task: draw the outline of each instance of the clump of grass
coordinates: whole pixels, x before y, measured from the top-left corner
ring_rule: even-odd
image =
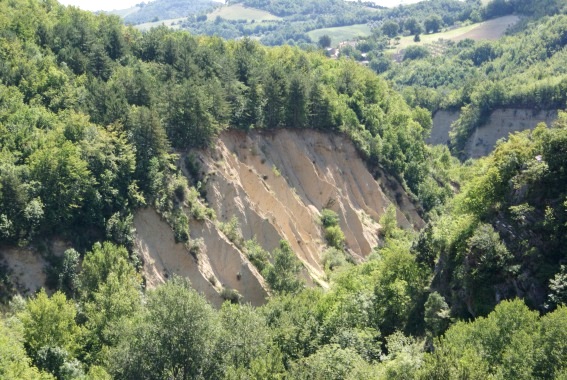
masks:
[[[223,287],[221,291],[220,295],[225,301],[229,301],[233,304],[239,304],[242,299],[242,295],[236,289],[232,289],[227,287]]]
[[[281,176],[281,173],[279,169],[274,165],[272,168],[272,171],[275,177],[277,178]]]

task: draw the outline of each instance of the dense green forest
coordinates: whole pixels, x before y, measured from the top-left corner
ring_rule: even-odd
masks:
[[[536,107],[565,108],[565,53],[567,25],[563,14],[526,22],[524,30],[495,43],[464,42],[444,56],[406,62],[385,75],[403,91],[403,96],[370,70],[349,59],[329,60],[321,52],[306,52],[290,46],[267,48],[252,40],[228,41],[158,27],[144,34],[123,25],[118,17],[92,14],[48,0],[0,1],[0,244],[45,246],[53,237],[68,240],[74,246],[50,264],[50,292],[41,291],[28,299],[13,295],[10,274],[0,267],[0,379],[567,379],[567,253],[564,242],[567,231],[567,113],[561,113],[556,123],[512,136],[485,159],[461,163],[444,147],[428,147],[424,141],[432,125],[430,110],[472,104],[469,108],[520,103]],[[213,145],[218,134],[227,129],[309,128],[349,136],[371,170],[382,169],[395,176],[420,207],[428,226],[419,232],[398,228],[393,208],[382,218],[381,242],[365,262],[355,265],[342,256],[337,215],[326,210],[321,220],[332,255],[327,260],[330,288],[306,287],[296,275],[300,268],[285,240],[269,262],[261,249],[253,246],[255,264],[266,266],[264,274],[273,296],[259,308],[227,302],[217,311],[186,280],[176,277],[153,290],[146,290],[133,240],[132,216],[139,207],[152,206],[169,222],[179,242],[189,240],[188,219],[181,209],[188,196],[194,218],[215,218],[204,206],[200,173],[178,157],[181,153]],[[448,74],[437,84],[430,82],[444,66]],[[502,12],[525,3],[503,1]],[[189,182],[180,174],[183,166],[193,175]],[[498,103],[483,101],[498,92]],[[423,79],[409,80],[411,70]]]
[[[229,127],[241,129],[291,127],[336,131],[350,135],[368,162],[382,165],[397,175],[416,194],[431,192],[424,184],[432,179],[427,157],[434,153],[425,146],[423,138],[431,126],[431,118],[425,109],[408,107],[399,95],[369,71],[348,60],[332,61],[319,54],[302,52],[288,47],[268,50],[253,41],[225,42],[218,38],[197,37],[159,27],[143,35],[131,28],[123,28],[118,18],[86,13],[73,8],[63,8],[52,2],[30,3],[20,9],[4,3],[1,77],[2,110],[2,197],[1,235],[3,241],[23,243],[41,235],[55,233],[88,239],[122,226],[131,211],[140,205],[153,204],[174,219],[176,204],[172,190],[177,184],[172,148],[183,150],[210,145],[221,130]],[[445,196],[439,192],[433,199]]]

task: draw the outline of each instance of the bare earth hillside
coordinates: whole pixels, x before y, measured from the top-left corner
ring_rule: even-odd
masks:
[[[321,253],[326,247],[319,219],[322,208],[330,208],[338,213],[349,253],[359,262],[378,244],[379,220],[392,201],[397,202],[399,224],[407,228],[422,226],[423,222],[400,186],[382,174],[378,182],[369,172],[350,141],[344,137],[311,131],[277,130],[279,131],[246,133],[233,131],[223,133],[218,140],[216,147],[197,153],[204,172],[208,173],[207,186],[207,200],[216,213],[219,221],[191,222],[190,229],[192,239],[201,239],[203,248],[197,259],[193,258],[185,247],[174,242],[172,232],[153,210],[142,210],[135,218],[139,246],[145,261],[144,269],[149,287],[155,286],[174,273],[189,277],[194,287],[211,299],[219,301],[216,294],[222,286],[238,290],[246,303],[261,304],[268,294],[262,278],[240,249],[230,242],[218,228],[218,223],[237,217],[244,240],[256,238],[261,246],[270,251],[277,247],[282,239],[287,240],[305,267],[307,279],[326,287],[326,278],[321,262]],[[390,197],[383,192],[380,181],[386,182]]]
[[[477,158],[488,155],[494,148],[498,140],[504,138],[508,138],[510,133],[536,128],[538,123],[543,122],[550,126],[557,117],[557,111],[536,111],[529,109],[498,109],[493,112],[485,125],[477,129],[469,139],[466,145],[465,154],[467,158]],[[460,112],[454,111],[446,111],[442,110],[435,113],[433,120],[433,127],[427,142],[432,145],[441,144],[448,144],[451,126],[460,116]]]
[[[524,109],[502,109],[493,111],[487,123],[481,127],[476,129],[473,135],[468,141],[465,150],[467,157],[473,158],[477,158],[488,155],[494,148],[498,140],[502,138],[507,138],[510,133],[531,129],[535,128],[540,122],[544,122],[549,126],[557,117],[557,111],[536,111]]]
[[[41,289],[46,287],[48,262],[45,257],[46,253],[42,254],[35,248],[31,246],[24,247],[6,246],[0,246],[0,265],[7,274],[14,291],[18,294],[25,296],[31,296]],[[50,242],[49,246],[45,247],[50,253],[56,256],[61,256],[70,246],[67,242],[57,239],[55,239]]]
[[[450,139],[449,134],[452,125],[460,116],[460,112],[454,111],[439,110],[434,114],[433,119],[433,126],[431,130],[429,138],[425,141],[429,144],[434,145],[441,145],[448,144]]]

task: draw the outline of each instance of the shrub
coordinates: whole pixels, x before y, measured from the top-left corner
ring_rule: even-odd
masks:
[[[410,46],[405,50],[403,59],[404,61],[408,60],[412,60],[421,59],[428,57],[430,54],[429,50],[426,47],[422,46]]]
[[[269,263],[270,254],[259,245],[255,238],[251,240],[247,240],[244,244],[244,251],[246,255],[250,261],[260,272],[264,270],[268,265]]]
[[[292,251],[291,247],[287,241],[282,240],[278,249],[274,250],[273,255],[274,261],[273,265],[268,265],[262,273],[268,284],[273,291],[280,294],[291,293],[296,293],[303,288],[303,283],[298,277],[302,266],[294,252]]]
[[[347,262],[344,252],[334,247],[332,247],[324,251],[322,261],[323,266],[327,270],[333,270],[346,264]]]
[[[129,213],[123,217],[121,215],[119,211],[110,217],[106,223],[106,237],[111,240],[117,244],[122,245],[128,248],[128,249],[132,249],[134,242],[134,233],[135,229],[133,223],[133,215]]]
[[[340,250],[344,249],[345,238],[344,234],[338,225],[334,226],[328,227],[325,230],[325,238],[329,246],[333,247]]]
[[[219,225],[220,230],[224,233],[227,238],[238,247],[241,247],[243,244],[243,239],[239,224],[238,219],[234,214],[228,222],[222,223],[222,221]]]
[[[337,213],[332,210],[326,208],[322,210],[320,220],[323,226],[323,227],[327,228],[328,227],[337,226],[339,222],[339,218]]]
[[[237,304],[241,302],[242,296],[238,291],[238,290],[225,287],[223,287],[220,295],[225,301],[229,301],[233,304]]]
[[[59,265],[57,284],[57,288],[65,292],[69,296],[73,295],[77,288],[77,284],[78,278],[77,278],[80,255],[77,251],[71,248],[65,251]]]
[[[183,213],[181,209],[177,209],[173,216],[173,227],[175,239],[176,243],[187,242],[189,239],[189,221],[187,216]]]

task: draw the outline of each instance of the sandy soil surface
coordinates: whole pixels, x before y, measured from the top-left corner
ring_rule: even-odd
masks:
[[[488,123],[477,129],[473,135],[468,141],[465,150],[467,157],[476,158],[488,155],[494,148],[498,140],[502,138],[507,138],[510,133],[531,129],[535,128],[540,122],[544,122],[549,125],[557,118],[557,111],[544,111],[536,112],[526,109],[501,109],[493,112],[489,119]]]
[[[210,281],[200,271],[198,261],[193,258],[184,245],[175,243],[173,232],[167,223],[152,209],[142,209],[137,212],[134,219],[136,230],[136,246],[142,256],[144,263],[143,269],[147,287],[151,289],[163,283],[173,274],[189,278],[193,287],[215,305],[220,305],[222,301],[217,291]]]
[[[144,274],[149,288],[154,287],[164,282],[173,274],[188,277],[196,290],[202,293],[214,304],[219,305],[222,301],[219,294],[223,287],[237,290],[243,297],[243,301],[256,305],[264,304],[268,294],[267,287],[262,277],[240,249],[227,239],[218,226],[219,222],[225,222],[236,216],[244,239],[255,238],[264,249],[272,252],[283,238],[287,240],[305,267],[303,275],[310,286],[314,282],[326,288],[326,275],[321,264],[321,254],[327,247],[319,220],[322,208],[330,208],[337,212],[349,252],[356,260],[363,260],[379,242],[379,219],[393,201],[398,207],[398,223],[405,228],[420,227],[424,225],[415,208],[396,181],[382,172],[377,182],[358,155],[351,141],[341,136],[310,131],[279,130],[275,131],[245,133],[237,131],[225,131],[217,141],[216,147],[198,152],[197,156],[207,177],[207,202],[215,210],[218,222],[191,220],[190,233],[193,240],[202,242],[199,254],[194,258],[185,245],[175,243],[172,230],[153,209],[139,210],[134,220],[137,231],[136,244],[144,259]]]
[[[448,145],[449,139],[449,133],[451,129],[451,125],[460,117],[460,111],[449,111],[441,110],[437,111],[433,117],[433,126],[429,138],[425,141],[429,144],[434,145]]]
[[[0,246],[0,264],[7,266],[11,280],[18,294],[25,296],[32,295],[42,288],[46,288],[46,282],[47,278],[46,271],[48,264],[44,256],[33,247],[24,247]],[[56,256],[62,256],[65,251],[71,247],[69,242],[56,238],[49,243],[49,251]],[[54,290],[46,289],[49,294]]]
[[[205,243],[202,247],[199,255],[200,267],[201,273],[205,274],[206,278],[216,277],[216,282],[222,286],[232,289],[236,289],[243,297],[243,302],[248,302],[255,306],[264,304],[268,295],[267,288],[263,278],[258,272],[256,268],[248,261],[244,254],[221,233],[215,224],[209,221],[200,222],[196,221],[192,221],[190,225],[191,235],[192,239],[201,239]]]
[[[36,250],[29,248],[0,247],[0,263],[6,264],[11,273],[10,277],[15,286],[17,292],[22,295],[32,295],[40,289],[45,286],[46,278],[45,268],[47,263],[43,258]]]
[[[353,256],[363,258],[378,244],[379,219],[391,201],[383,192],[379,182],[373,178],[358,155],[352,143],[344,137],[310,131],[279,130],[261,133],[245,133],[233,131],[223,133],[215,149],[200,153],[200,157],[207,172],[212,173],[207,186],[208,201],[221,221],[227,221],[234,215],[238,218],[244,239],[255,238],[266,249],[270,251],[277,247],[281,239],[287,240],[314,279],[324,286],[324,275],[320,254],[326,247],[321,227],[318,222],[322,208],[330,208],[337,212],[340,218],[340,225],[345,235],[347,247]],[[402,226],[411,227],[413,223],[423,223],[408,200],[403,211],[398,212],[398,221]]]
[[[415,208],[398,183],[381,171],[377,181],[367,169],[350,140],[342,136],[307,130],[280,130],[264,132],[244,133],[236,131],[224,132],[218,140],[216,147],[197,153],[205,171],[210,174],[207,183],[208,201],[222,223],[234,216],[238,218],[244,239],[255,238],[266,250],[273,251],[282,239],[288,240],[305,268],[302,273],[308,285],[326,286],[326,275],[321,264],[321,255],[326,245],[319,219],[322,208],[330,208],[339,214],[341,230],[345,233],[347,250],[356,260],[363,260],[379,242],[379,219],[392,202],[398,207],[398,224],[406,228],[421,227],[423,223]],[[154,209],[140,209],[135,215],[136,247],[142,256],[143,270],[147,288],[153,288],[163,283],[174,274],[189,278],[193,287],[214,305],[219,306],[224,302],[220,295],[223,288],[236,289],[243,297],[242,301],[257,306],[265,303],[268,293],[265,281],[240,249],[227,239],[214,221],[190,221],[191,240],[201,242],[199,253],[193,256],[186,245],[176,243],[171,228]],[[46,284],[45,260],[32,248],[0,247],[0,260],[8,266],[17,289],[22,294],[32,294]],[[54,239],[49,249],[59,256],[70,246],[65,242]]]
[[[466,157],[477,158],[488,155],[494,148],[499,139],[506,138],[512,133],[535,128],[541,121],[550,126],[557,117],[557,111],[536,111],[529,109],[498,109],[493,112],[485,125],[477,129],[469,139],[466,145],[465,152]],[[433,118],[433,125],[430,136],[426,142],[433,145],[448,143],[452,123],[456,121],[460,116],[460,112],[456,111],[445,111],[441,110],[436,113]]]

